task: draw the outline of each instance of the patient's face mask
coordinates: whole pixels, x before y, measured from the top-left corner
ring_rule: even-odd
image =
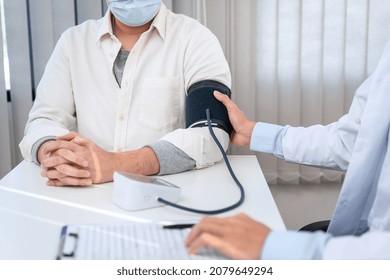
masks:
[[[114,16],[123,23],[129,26],[141,26],[147,23],[153,19],[159,11],[161,4],[161,0],[107,0],[108,7]]]

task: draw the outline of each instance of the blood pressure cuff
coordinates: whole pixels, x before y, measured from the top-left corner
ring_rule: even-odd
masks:
[[[217,127],[224,130],[230,135],[233,130],[231,123],[230,123],[227,110],[223,104],[214,97],[213,93],[215,90],[227,95],[230,99],[231,95],[231,91],[227,86],[217,81],[211,80],[204,80],[191,85],[187,92],[186,105],[186,128],[201,127],[207,127],[207,122],[206,109],[209,109],[211,122],[213,127]]]

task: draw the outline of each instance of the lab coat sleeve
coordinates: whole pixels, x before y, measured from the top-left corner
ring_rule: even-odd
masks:
[[[231,77],[229,67],[217,38],[204,26],[197,26],[196,31],[189,40],[186,47],[184,62],[184,80],[186,91],[194,83],[205,80],[214,80],[222,83],[230,88],[231,86]],[[196,168],[202,168],[213,164],[222,159],[222,155],[210,134],[207,127],[199,128],[179,129],[165,135],[161,140],[169,142],[184,152],[196,162]],[[227,150],[229,142],[229,135],[221,129],[214,128],[214,131],[223,148]]]
[[[375,231],[371,232],[367,232],[360,236],[344,236],[340,237],[332,238],[328,241],[324,249],[323,254],[323,259],[363,259],[367,260],[372,259],[390,259],[390,232],[382,231]]]
[[[296,163],[323,167],[342,170],[346,170],[348,166],[353,150],[355,141],[359,130],[361,118],[364,110],[371,81],[371,77],[360,86],[355,95],[350,109],[348,113],[342,117],[336,122],[325,126],[321,125],[316,125],[308,127],[292,127],[288,128],[282,139],[282,147],[285,160]]]
[[[19,146],[22,154],[25,159],[29,161],[33,161],[32,150],[33,146],[38,140],[48,136],[57,136],[65,134],[76,127],[75,108],[72,93],[69,69],[69,62],[66,53],[66,36],[63,34],[57,44],[47,65],[43,76],[38,86],[36,99],[29,115],[25,130],[25,135]]]
[[[256,151],[267,153],[271,153],[280,158],[284,159],[282,147],[282,140],[285,133],[289,126],[284,127],[277,125],[259,122],[255,126],[253,130],[250,145],[250,149]]]
[[[294,259],[298,260],[317,259],[342,260],[343,259],[362,259],[366,260],[373,259],[390,259],[390,232],[368,232],[360,236],[350,236],[333,237],[329,234],[320,231],[312,232],[274,231],[269,234],[264,244],[261,257],[263,259]]]

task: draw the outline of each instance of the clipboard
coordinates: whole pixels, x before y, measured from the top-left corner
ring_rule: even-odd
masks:
[[[201,249],[196,255],[189,255],[184,245],[185,240],[192,224],[184,224],[163,226],[155,223],[127,223],[123,224],[74,225],[66,225],[62,227],[60,238],[57,260],[163,260],[187,260],[228,259],[223,255],[214,249],[208,248]]]

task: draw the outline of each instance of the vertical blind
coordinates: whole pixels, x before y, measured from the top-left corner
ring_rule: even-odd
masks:
[[[10,127],[9,123],[8,108],[7,96],[6,92],[5,81],[4,69],[3,69],[2,65],[4,65],[4,58],[1,54],[3,54],[3,33],[1,27],[0,30],[0,178],[11,168],[12,164],[11,153],[10,149],[11,139],[9,136]],[[2,18],[2,13],[0,13],[0,23]]]
[[[327,124],[335,121],[348,110],[356,89],[374,69],[387,42],[390,38],[390,1],[374,0],[283,0],[276,1],[258,0],[256,10],[256,77],[255,116],[258,121],[272,122],[282,125],[307,126],[320,123]],[[279,182],[297,183],[302,182],[338,181],[342,180],[342,173],[287,163],[271,156],[259,155],[260,162],[268,182]]]

